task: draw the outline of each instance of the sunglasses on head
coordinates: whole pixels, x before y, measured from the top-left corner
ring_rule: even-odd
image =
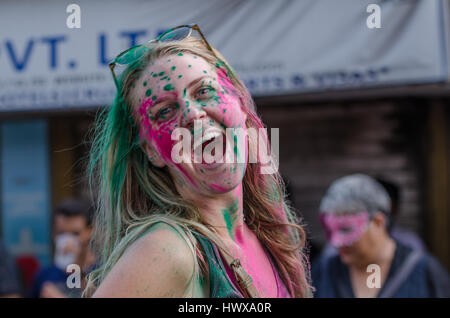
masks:
[[[143,56],[150,48],[152,44],[160,42],[168,42],[179,41],[183,40],[187,38],[192,35],[192,30],[196,30],[201,37],[205,45],[219,61],[221,61],[217,56],[212,48],[199,28],[197,24],[189,24],[185,25],[181,25],[173,28],[165,32],[160,35],[155,39],[149,41],[143,44],[136,45],[122,52],[116,57],[113,60],[109,65],[117,90],[119,87],[116,75],[114,69],[117,64],[124,65],[130,64]]]

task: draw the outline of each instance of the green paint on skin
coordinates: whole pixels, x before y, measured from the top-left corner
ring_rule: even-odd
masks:
[[[193,65],[188,65],[189,68],[193,67],[191,66]]]
[[[152,100],[156,100],[157,98],[157,96],[155,94],[153,97],[152,95]]]
[[[172,66],[171,69],[173,72],[176,68],[176,66]]]
[[[180,52],[181,53],[176,54],[179,56],[183,56],[184,54]]]
[[[170,84],[165,85],[164,88],[165,91],[170,91],[174,90],[174,89],[173,85],[169,83]]]
[[[158,76],[162,76],[166,73],[163,71],[159,73]]]
[[[159,75],[155,73],[156,74],[151,75],[154,77],[157,77]]]
[[[234,237],[232,229],[237,217],[238,206],[239,202],[237,199],[231,206],[227,208],[222,210],[222,212],[226,225],[228,232],[232,239],[234,239]]]
[[[182,79],[182,75],[178,75],[179,80],[181,77]]]
[[[203,73],[207,74],[207,71],[205,70],[203,70]]]
[[[146,94],[147,97],[151,95],[152,93],[151,89],[147,89]]]
[[[185,103],[187,108],[188,106],[189,108],[189,101],[187,101]]]
[[[147,85],[147,81],[144,81],[143,84],[143,86],[146,86]]]
[[[186,95],[186,88],[184,88],[183,93],[183,99]]]

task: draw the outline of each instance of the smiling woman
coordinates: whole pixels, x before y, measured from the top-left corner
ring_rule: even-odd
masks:
[[[98,190],[98,208],[96,222],[95,246],[101,258],[99,267],[91,274],[85,294],[103,297],[306,297],[311,296],[307,261],[302,253],[306,235],[285,201],[284,185],[278,173],[262,175],[259,162],[238,161],[215,163],[194,160],[196,150],[208,147],[208,143],[225,135],[227,129],[256,129],[264,127],[257,114],[250,94],[219,52],[211,47],[202,36],[202,40],[191,36],[179,37],[170,33],[137,48],[133,48],[119,55],[118,60],[127,60],[128,66],[119,78],[115,78],[118,90],[114,103],[99,116],[91,156],[91,177]],[[192,135],[199,133],[205,137],[202,142],[192,142],[192,157],[179,161],[172,159],[172,151],[176,141],[172,133],[179,128],[188,129]],[[247,157],[258,149],[256,141],[249,136],[244,142],[234,147],[234,155]]]

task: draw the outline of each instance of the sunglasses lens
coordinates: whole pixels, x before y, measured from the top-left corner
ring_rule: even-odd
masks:
[[[160,43],[161,42],[180,41],[188,37],[191,33],[192,29],[188,27],[183,27],[171,31],[167,33],[162,35],[159,39]]]
[[[138,46],[136,47],[131,49],[118,56],[115,61],[118,64],[129,64],[137,59],[138,59],[144,55],[150,49],[146,46]]]

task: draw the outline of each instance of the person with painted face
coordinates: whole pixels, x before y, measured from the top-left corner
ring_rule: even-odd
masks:
[[[450,297],[450,282],[448,274],[435,258],[421,250],[416,250],[392,238],[388,232],[391,202],[388,194],[382,185],[369,176],[362,174],[355,174],[338,179],[331,184],[320,204],[320,219],[325,231],[329,243],[337,249],[338,253],[323,252],[312,266],[312,283],[316,290],[315,297],[339,298],[404,297]]]
[[[81,297],[82,286],[71,288],[67,285],[67,279],[72,271],[67,272],[67,267],[72,264],[77,264],[81,271],[80,282],[83,282],[85,276],[93,267],[95,263],[95,257],[89,246],[92,230],[92,208],[88,203],[83,200],[73,198],[69,198],[61,202],[56,208],[54,214],[53,232],[54,234],[54,257],[53,264],[44,268],[36,275],[31,291],[31,297],[38,298],[48,298]]]
[[[274,170],[270,173],[264,170],[262,161],[251,162],[248,158],[258,150],[268,145],[267,134],[258,140],[246,131],[264,127],[256,112],[252,98],[243,84],[221,54],[208,43],[197,25],[185,25],[169,30],[150,42],[126,50],[113,60],[110,66],[117,89],[115,100],[99,119],[91,155],[91,177],[98,185],[98,207],[94,242],[100,256],[99,268],[91,273],[85,295],[97,297],[307,297],[311,295],[305,258],[303,254],[304,232],[284,200],[284,186],[278,172]],[[205,155],[213,144],[213,157],[223,150],[231,148],[231,160],[207,160]],[[182,140],[188,140],[183,150],[178,152],[179,136],[184,133]],[[234,142],[238,130],[244,133],[243,142]],[[126,69],[120,75],[115,72],[119,66]]]

